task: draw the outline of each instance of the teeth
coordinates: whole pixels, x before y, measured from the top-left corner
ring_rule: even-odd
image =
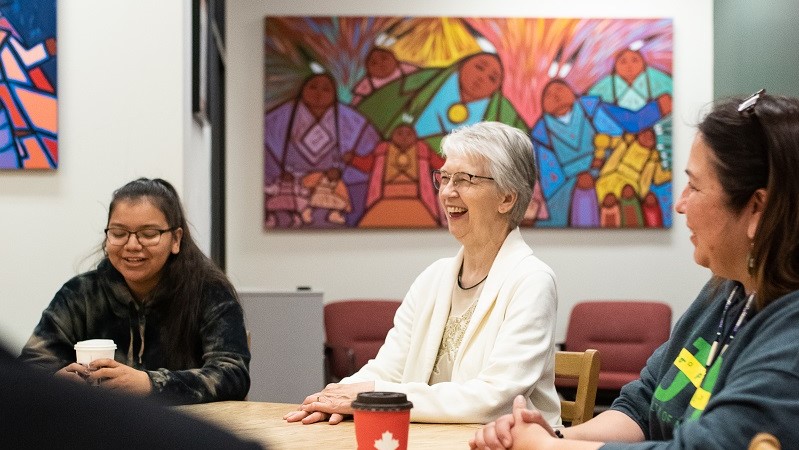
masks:
[[[456,213],[462,213],[467,211],[467,209],[465,208],[450,206],[447,207],[447,212],[451,214]]]

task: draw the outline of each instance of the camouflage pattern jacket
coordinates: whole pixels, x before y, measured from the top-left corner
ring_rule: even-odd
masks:
[[[189,364],[185,367],[168,367],[166,356],[169,351],[162,341],[162,331],[170,324],[164,323],[168,299],[154,299],[143,304],[134,300],[122,275],[105,259],[96,269],[75,277],[62,286],[43,313],[40,321],[22,351],[19,358],[52,373],[75,361],[74,343],[89,339],[113,339],[117,346],[115,360],[148,373],[152,384],[152,396],[169,403],[184,404],[244,399],[250,387],[249,366],[250,359],[242,309],[232,292],[220,285],[208,287],[200,304],[201,320]]]

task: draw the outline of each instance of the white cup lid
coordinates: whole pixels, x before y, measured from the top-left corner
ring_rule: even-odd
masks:
[[[116,349],[117,347],[113,340],[109,339],[93,339],[81,341],[75,344],[74,349],[78,350],[79,349],[85,350],[88,349],[106,349],[111,348]]]

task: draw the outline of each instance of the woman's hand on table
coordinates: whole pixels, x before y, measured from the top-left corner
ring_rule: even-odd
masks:
[[[475,437],[469,441],[470,449],[488,449],[492,450],[516,448],[535,448],[536,440],[548,437],[555,437],[554,431],[538,411],[526,409],[526,399],[519,394],[514,400],[512,413],[500,417],[494,422],[489,423],[482,427],[475,433]]]
[[[328,385],[320,392],[307,396],[298,410],[286,414],[283,418],[289,422],[301,421],[304,425],[321,421],[328,420],[330,424],[339,424],[347,414],[352,414],[352,402],[356,399],[358,394],[362,392],[374,391],[374,381],[349,384],[341,384],[333,383]]]

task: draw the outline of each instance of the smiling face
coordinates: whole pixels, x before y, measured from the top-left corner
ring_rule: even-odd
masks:
[[[121,273],[132,292],[139,299],[145,298],[155,287],[160,279],[163,268],[169,256],[180,252],[180,242],[183,230],[179,228],[173,232],[163,233],[157,245],[146,247],[141,245],[135,235],[131,234],[124,245],[111,245],[106,240],[105,249],[112,265]],[[120,200],[113,207],[107,227],[112,228],[119,228],[134,232],[145,229],[155,229],[162,230],[170,228],[165,216],[147,197],[136,200]]]
[[[712,151],[698,133],[692,146],[686,169],[689,181],[675,205],[675,211],[686,216],[686,223],[691,232],[691,242],[695,245],[694,258],[699,265],[709,268],[715,275],[744,282],[748,277],[747,266],[747,258],[750,240],[749,229],[753,219],[746,211],[734,212],[727,204],[728,198],[721,185],[713,163],[715,157]]]
[[[504,238],[508,231],[509,219],[508,213],[513,205],[513,201],[501,193],[494,181],[485,179],[474,179],[472,184],[465,182],[455,190],[451,182],[439,189],[439,199],[446,213],[450,233],[465,246],[480,246],[488,242],[495,241],[497,236]],[[450,175],[460,172],[481,176],[490,176],[487,164],[483,161],[477,161],[469,157],[458,155],[448,156],[440,170]]]
[[[497,56],[489,54],[480,54],[470,58],[464,62],[459,71],[459,81],[462,100],[468,102],[490,96],[498,90],[501,85],[503,76],[503,70],[500,62]]]

